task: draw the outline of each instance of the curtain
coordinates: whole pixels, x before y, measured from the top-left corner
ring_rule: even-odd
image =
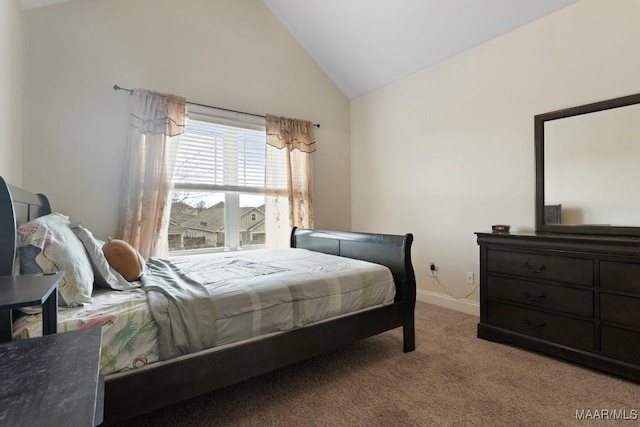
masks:
[[[312,122],[267,115],[266,120],[267,143],[266,158],[266,177],[265,184],[266,196],[265,217],[266,247],[270,249],[289,247],[289,238],[292,227],[313,228],[314,223],[313,210],[313,174],[312,153],[316,150]]]
[[[145,259],[151,257],[166,257],[168,253],[167,233],[170,211],[170,191],[176,152],[180,134],[184,131],[186,112],[185,99],[179,96],[162,94],[136,88],[131,95],[128,138],[123,168],[121,188],[121,208],[118,229],[118,237],[130,243]]]

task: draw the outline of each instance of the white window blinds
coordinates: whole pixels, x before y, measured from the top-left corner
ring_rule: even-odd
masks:
[[[265,182],[266,131],[264,118],[229,112],[208,107],[190,105],[185,130],[180,139],[173,176],[174,188],[180,190],[233,191],[248,193],[263,193]]]

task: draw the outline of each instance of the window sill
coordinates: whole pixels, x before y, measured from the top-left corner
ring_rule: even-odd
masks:
[[[226,254],[224,253],[238,252],[256,250],[264,250],[266,246],[262,245],[247,245],[239,248],[234,251],[231,250],[227,247],[218,247],[184,250],[169,251],[169,257],[188,256],[193,255],[216,254]]]

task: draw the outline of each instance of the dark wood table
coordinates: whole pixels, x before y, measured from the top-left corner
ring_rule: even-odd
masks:
[[[0,344],[0,424],[10,426],[34,426],[38,425],[61,426],[91,426],[101,424],[103,417],[104,379],[99,372],[102,330],[99,326],[88,329],[73,331]]]
[[[11,310],[21,308],[41,305],[43,310],[43,335],[57,333],[57,312],[58,296],[57,287],[65,272],[60,272],[53,274],[21,275],[0,277],[0,342],[12,341],[12,315]]]

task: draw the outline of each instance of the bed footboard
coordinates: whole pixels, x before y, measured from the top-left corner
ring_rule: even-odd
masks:
[[[393,276],[396,287],[395,303],[403,305],[404,321],[403,325],[404,337],[404,351],[409,352],[415,350],[415,323],[414,316],[416,297],[416,281],[411,259],[412,234],[397,235],[319,230],[310,230],[293,227],[290,242],[291,247],[303,248],[319,252],[367,261],[383,265],[389,268]]]

